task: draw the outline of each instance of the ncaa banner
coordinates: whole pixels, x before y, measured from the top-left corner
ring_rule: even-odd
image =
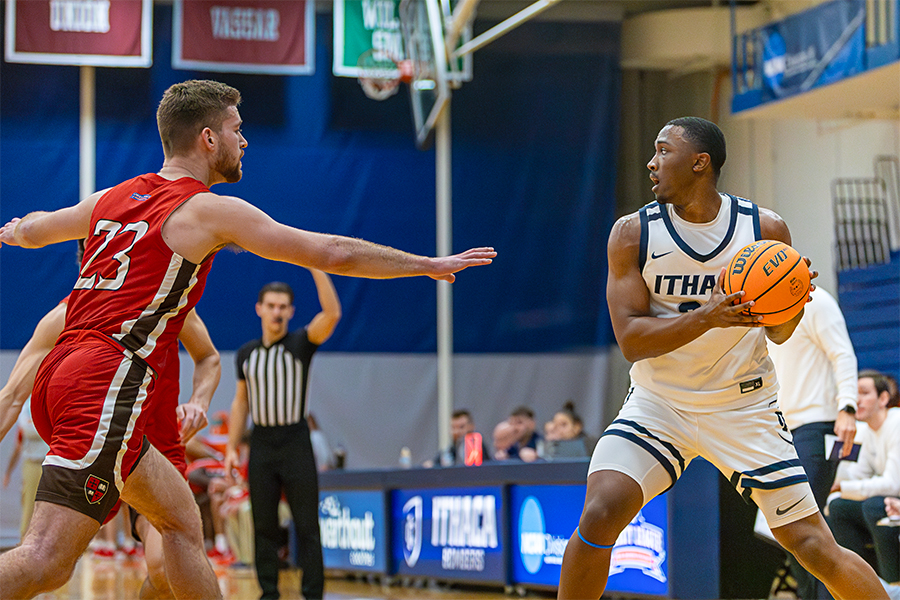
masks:
[[[578,524],[584,503],[586,484],[571,485],[513,485],[510,489],[510,512],[512,577],[514,583],[556,586],[559,582],[562,560],[570,536]]]
[[[173,8],[173,40],[172,69],[180,69],[257,74],[294,75],[314,73],[314,25],[315,13],[314,0],[175,0]]]
[[[6,0],[6,31],[5,58],[7,62],[41,64],[122,67],[150,67],[152,63],[152,0]]]
[[[584,502],[585,484],[572,485],[515,485],[510,488],[510,502],[511,554],[513,583],[558,586],[563,556],[570,537],[578,524]],[[667,596],[669,591],[667,554],[668,548],[668,511],[665,496],[658,496],[650,501],[621,533],[612,550],[607,592],[624,592],[650,596]]]
[[[418,575],[460,580],[506,583],[506,564],[505,560],[502,491],[499,486],[392,490],[392,552],[397,574]]]
[[[846,78],[862,71],[865,48],[865,5],[863,0],[835,0],[787,18],[777,23],[761,28],[761,35],[763,46],[763,60],[764,100],[783,98]]]

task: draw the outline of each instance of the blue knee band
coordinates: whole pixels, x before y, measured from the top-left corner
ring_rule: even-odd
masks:
[[[585,539],[581,533],[579,527],[576,527],[576,532],[581,541],[587,545],[594,548],[601,549],[609,549],[613,548],[615,544],[609,545],[600,545],[592,543]]]

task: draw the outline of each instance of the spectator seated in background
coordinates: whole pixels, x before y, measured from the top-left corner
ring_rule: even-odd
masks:
[[[465,436],[475,432],[475,425],[471,413],[465,409],[460,409],[453,412],[451,419],[451,431],[452,443],[433,458],[423,462],[423,467],[430,468],[436,466],[444,466],[465,465]],[[490,460],[491,453],[482,439],[482,460]]]
[[[900,519],[900,498],[894,497],[885,497],[885,506],[886,514],[894,519]]]
[[[888,526],[892,526],[900,534],[900,498],[896,497],[885,497],[885,509],[887,514],[890,518],[890,522]],[[900,583],[890,584],[884,581],[883,582],[891,600],[900,600]]]
[[[538,443],[542,438],[540,434],[536,431],[536,427],[533,410],[525,406],[520,406],[510,413],[508,420],[516,430],[516,442],[507,450],[508,458],[518,458],[526,462],[532,462],[538,458],[537,449]]]
[[[218,562],[228,563],[234,560],[228,544],[219,510],[226,476],[224,464],[220,458],[207,457],[194,460],[188,464],[186,473],[190,489],[193,493],[201,514],[205,544],[208,557]]]
[[[210,495],[216,496],[219,512],[227,542],[238,564],[252,566],[254,557],[254,534],[249,495],[249,487],[247,482],[250,432],[246,430],[239,441],[237,466],[223,478],[215,481],[215,485],[210,487]]]
[[[889,407],[892,400],[888,378],[875,371],[861,371],[858,380],[857,418],[859,422],[855,442],[862,444],[857,462],[842,462],[832,489],[838,495],[829,502],[827,520],[839,544],[857,553],[870,563],[882,579],[892,583],[900,581],[900,542],[894,529],[876,525],[887,515],[885,497],[900,495],[900,408]],[[874,551],[868,544],[874,544]]]
[[[7,487],[11,480],[12,474],[21,456],[22,460],[22,479],[20,533],[23,540],[34,509],[35,497],[42,471],[42,463],[48,451],[49,447],[40,436],[34,426],[29,398],[25,402],[16,422],[15,446],[10,458],[3,480],[3,488]]]
[[[185,456],[188,462],[202,458],[211,458],[221,461],[224,457],[224,453],[227,445],[229,413],[225,411],[218,411],[210,418],[209,431],[192,437],[185,446]]]
[[[581,418],[575,411],[574,403],[569,401],[564,404],[563,408],[555,413],[544,440],[541,457],[547,460],[552,460],[560,458],[581,458],[590,457],[595,443],[583,430],[583,422]]]
[[[512,458],[509,454],[509,449],[515,444],[517,437],[517,432],[515,427],[508,421],[504,420],[496,425],[493,432],[493,458],[497,460],[506,460]]]
[[[336,468],[336,457],[325,434],[319,427],[314,415],[311,411],[307,416],[307,421],[310,432],[310,438],[316,463],[317,471],[322,472]]]

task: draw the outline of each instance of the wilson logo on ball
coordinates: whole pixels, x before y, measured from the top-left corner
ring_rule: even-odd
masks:
[[[732,276],[742,274],[747,263],[747,259],[751,257],[759,245],[765,242],[757,242],[743,248],[735,257],[732,261],[730,272]]]

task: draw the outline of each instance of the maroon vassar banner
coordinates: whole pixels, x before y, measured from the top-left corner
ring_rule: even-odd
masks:
[[[314,14],[314,0],[195,0],[174,0],[172,68],[180,69],[263,74],[310,74],[314,72]]]

